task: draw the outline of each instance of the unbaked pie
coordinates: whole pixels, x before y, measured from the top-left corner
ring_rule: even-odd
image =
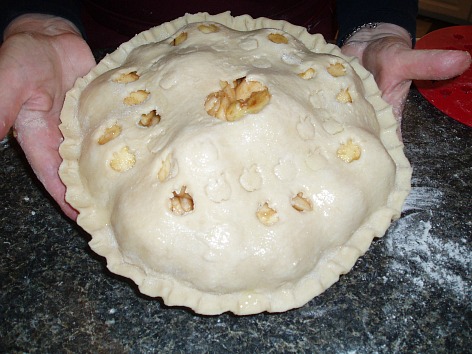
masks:
[[[338,47],[326,43],[320,35],[310,35],[304,29],[285,22],[246,16],[232,17],[227,13],[214,16],[203,13],[183,17],[140,34],[106,57],[68,93],[61,117],[64,141],[59,150],[64,160],[59,173],[67,188],[67,201],[81,213],[76,222],[92,235],[91,248],[106,259],[110,271],[132,279],[144,294],[162,298],[166,304],[186,306],[201,314],[279,312],[301,306],[336,282],[368,248],[373,238],[382,236],[393,219],[399,217],[402,204],[409,191],[411,170],[396,133],[397,125],[390,107],[382,99],[372,76],[353,59],[343,56]]]

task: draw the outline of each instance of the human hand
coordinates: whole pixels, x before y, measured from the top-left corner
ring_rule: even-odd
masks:
[[[393,106],[394,115],[400,122],[403,109],[412,80],[442,80],[454,77],[464,72],[471,65],[471,58],[468,52],[448,50],[413,50],[410,36],[406,30],[393,24],[381,23],[375,28],[365,28],[353,35],[341,48],[344,54],[357,57],[360,61],[373,75],[382,93],[382,97]]]
[[[65,201],[65,187],[57,174],[61,160],[58,149],[63,137],[58,127],[60,114],[66,93],[73,85],[77,78],[86,74],[95,64],[91,51],[74,25],[67,20],[47,15],[29,14],[18,17],[5,30],[4,41],[0,48],[0,139],[4,138],[12,126],[16,137],[37,177],[68,217],[75,219],[78,213]]]

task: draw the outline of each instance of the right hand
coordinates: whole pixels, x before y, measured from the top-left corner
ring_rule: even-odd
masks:
[[[357,57],[362,65],[372,73],[382,93],[383,98],[392,105],[394,114],[397,119],[401,120],[403,109],[412,80],[445,80],[462,74],[471,64],[471,57],[468,52],[456,50],[413,50],[410,36],[406,30],[396,25],[384,23],[372,29],[363,29],[352,36],[342,48],[344,54]]]
[[[0,140],[6,136],[12,126],[15,131],[15,135],[29,162],[38,178],[68,217],[75,219],[78,213],[65,201],[65,187],[57,174],[61,160],[58,149],[63,138],[58,126],[60,122],[60,115],[66,92],[73,86],[76,79],[86,74],[96,64],[90,49],[76,28],[69,22],[63,19],[46,15],[22,15],[10,24],[5,31],[5,39],[0,48]]]

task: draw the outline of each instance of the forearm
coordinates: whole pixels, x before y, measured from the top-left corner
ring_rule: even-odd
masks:
[[[386,23],[380,23],[374,28],[363,28],[361,29],[344,41],[342,49],[343,53],[348,55],[357,57],[361,64],[365,64],[364,56],[367,46],[380,39],[387,37],[395,37],[403,41],[410,49],[412,45],[412,41],[410,33],[404,28],[394,24]]]
[[[75,28],[74,31],[79,31],[83,34],[84,33],[80,18],[80,0],[3,0],[0,6],[0,40],[4,38],[4,32],[11,24],[15,20],[27,14],[41,14],[64,19],[68,21]]]
[[[11,21],[9,25],[5,29],[3,33],[3,40],[15,34],[28,32],[33,33],[39,33],[52,36],[67,33],[81,35],[81,33],[77,26],[70,21],[63,18],[52,15],[42,14],[33,14],[23,14]]]
[[[418,8],[418,0],[359,0],[355,1],[349,0],[337,0],[337,10],[339,26],[338,45],[342,45],[345,38],[360,26],[370,23],[387,23],[396,25],[406,30],[413,42],[416,34],[416,19]]]

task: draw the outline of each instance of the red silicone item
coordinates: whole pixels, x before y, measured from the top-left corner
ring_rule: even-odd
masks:
[[[471,127],[472,127],[472,65],[468,70],[458,77],[449,80],[441,81],[428,80],[422,81],[414,81],[420,93],[432,104],[444,113],[456,120]],[[454,26],[437,30],[429,33],[417,41],[416,49],[442,49],[465,50],[472,54],[472,26]]]

